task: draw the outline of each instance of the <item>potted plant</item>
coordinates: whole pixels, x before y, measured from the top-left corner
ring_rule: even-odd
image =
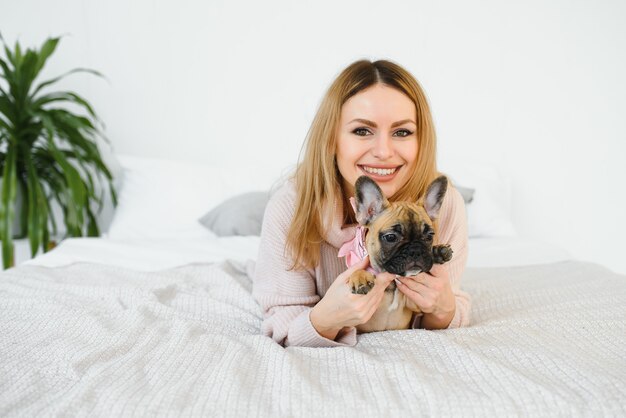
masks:
[[[56,219],[52,216],[51,205],[55,200],[62,210],[62,216],[66,231],[64,236],[100,236],[95,213],[101,211],[107,184],[114,206],[117,200],[111,173],[103,161],[97,146],[98,138],[108,142],[102,132],[103,126],[90,104],[78,94],[67,91],[49,91],[50,87],[67,75],[77,72],[86,72],[100,76],[98,72],[86,69],[74,69],[60,76],[40,83],[36,81],[49,57],[54,53],[60,38],[48,38],[40,48],[23,51],[18,41],[11,50],[0,34],[0,40],[4,47],[4,58],[0,58],[0,234],[4,268],[9,268],[13,259],[13,220],[17,214],[23,235],[28,237],[32,256],[41,248],[45,253],[52,243],[51,238],[58,233]],[[22,195],[19,213],[15,213],[18,194]]]

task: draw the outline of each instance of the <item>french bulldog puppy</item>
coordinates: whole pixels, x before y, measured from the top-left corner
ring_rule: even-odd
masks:
[[[355,199],[351,199],[360,228],[357,228],[357,236],[361,233],[364,241],[360,246],[369,254],[371,267],[377,272],[388,272],[402,276],[410,276],[429,271],[434,263],[442,264],[450,260],[453,252],[449,245],[433,245],[434,237],[436,232],[433,224],[439,213],[448,184],[446,176],[440,176],[430,184],[424,197],[417,202],[388,202],[378,185],[367,176],[360,176],[355,185]],[[413,312],[421,314],[419,307],[398,290],[394,281],[386,288],[385,295],[378,309],[367,323],[357,326],[358,333],[409,328]],[[367,294],[374,285],[375,276],[371,271],[357,270],[350,276],[349,283],[352,293]]]

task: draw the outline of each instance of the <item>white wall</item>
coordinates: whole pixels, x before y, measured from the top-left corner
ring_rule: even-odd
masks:
[[[45,74],[54,75],[76,66],[96,68],[108,77],[109,83],[84,74],[71,77],[62,86],[85,94],[107,124],[107,133],[119,153],[193,160],[228,166],[235,172],[239,165],[255,166],[271,175],[295,163],[303,140],[323,92],[341,69],[357,58],[389,58],[408,68],[419,80],[429,95],[438,130],[441,169],[461,161],[493,163],[513,179],[513,220],[521,235],[541,239],[567,248],[573,255],[626,273],[624,208],[626,200],[622,191],[626,175],[626,81],[626,3],[622,1],[422,1],[318,1],[309,5],[285,0],[277,1],[88,1],[0,0],[0,31],[11,43],[18,38],[26,45],[40,44],[46,36],[66,34]]]

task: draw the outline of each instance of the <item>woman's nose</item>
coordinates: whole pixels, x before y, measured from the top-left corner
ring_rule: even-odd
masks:
[[[377,158],[381,160],[385,160],[389,158],[393,155],[393,146],[392,139],[389,135],[385,134],[380,134],[374,141],[373,145],[372,154]]]

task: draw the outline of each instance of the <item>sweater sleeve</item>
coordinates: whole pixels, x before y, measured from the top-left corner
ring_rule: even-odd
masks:
[[[449,187],[448,191],[445,196],[440,213],[438,225],[437,243],[442,244],[449,244],[453,251],[453,256],[451,260],[443,265],[447,267],[451,284],[452,290],[455,296],[456,306],[454,317],[447,328],[456,328],[468,326],[470,322],[471,299],[469,294],[460,289],[460,283],[467,262],[468,252],[468,232],[465,205],[461,194],[454,187]],[[414,321],[413,327],[419,326],[420,321]]]
[[[253,296],[261,307],[263,314],[262,333],[283,346],[329,347],[338,346],[354,346],[356,342],[356,328],[345,328],[337,335],[336,340],[330,340],[320,335],[312,325],[309,317],[312,307],[321,299],[316,291],[315,270],[298,271],[290,270],[292,258],[286,251],[285,247],[287,232],[294,213],[295,190],[289,182],[276,192],[269,201],[264,216],[259,251],[253,281]]]

